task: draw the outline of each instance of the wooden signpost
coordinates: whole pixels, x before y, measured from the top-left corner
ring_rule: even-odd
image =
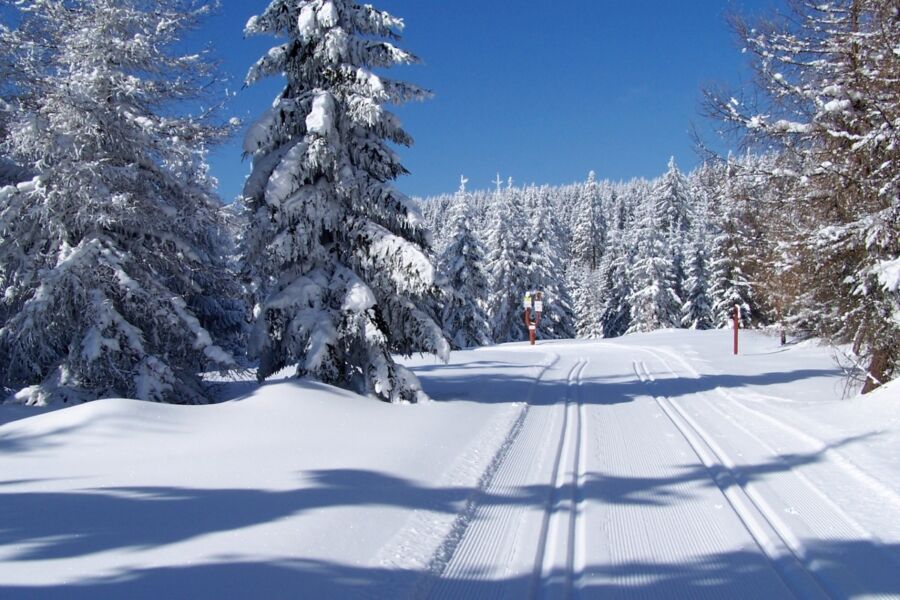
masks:
[[[540,291],[529,291],[525,293],[524,306],[524,319],[525,325],[528,330],[529,338],[531,345],[536,345],[536,332],[540,322],[543,309],[543,293]]]

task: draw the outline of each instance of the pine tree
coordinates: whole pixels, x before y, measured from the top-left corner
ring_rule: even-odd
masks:
[[[692,200],[688,182],[675,163],[674,156],[669,161],[667,171],[654,188],[651,201],[658,216],[658,221],[663,233],[664,242],[668,249],[673,268],[673,282],[675,293],[682,297],[684,293],[684,285],[686,277],[685,248],[688,242],[687,236],[692,224],[691,208]]]
[[[555,212],[547,204],[547,192],[533,187],[526,191],[526,203],[529,216],[529,224],[524,245],[524,256],[527,286],[521,290],[539,290],[543,292],[543,311],[539,334],[547,339],[573,338],[575,334],[575,325],[571,298],[565,282],[565,271],[562,258],[562,246],[558,224],[554,216]]]
[[[238,335],[244,315],[239,304],[228,299],[240,297],[224,265],[219,206],[204,160],[205,146],[222,138],[226,129],[214,124],[211,115],[186,116],[184,106],[204,96],[200,90],[217,81],[214,65],[205,53],[184,54],[181,36],[210,12],[207,6],[176,0],[161,0],[150,5],[140,0],[44,0],[26,5],[20,27],[0,33],[6,61],[13,64],[15,97],[4,150],[21,165],[35,165],[36,181],[0,192],[0,285],[3,320],[0,324],[0,385],[14,389],[37,385],[31,401],[79,401],[114,396],[183,403],[206,401],[198,373],[212,367],[231,367],[234,360],[216,343],[224,337]]]
[[[420,212],[390,182],[406,172],[387,142],[409,145],[413,142],[384,104],[425,98],[429,94],[416,86],[379,77],[372,70],[417,62],[416,57],[395,46],[404,21],[371,7],[346,0],[273,0],[264,12],[247,23],[247,34],[270,34],[287,40],[260,59],[247,76],[248,85],[266,76],[283,73],[287,81],[285,89],[247,135],[244,151],[253,155],[253,169],[243,196],[250,212],[251,230],[245,243],[245,259],[259,299],[251,351],[260,357],[259,379],[296,364],[297,376],[309,376],[393,402],[414,402],[424,396],[414,375],[395,361],[391,355],[427,351],[446,359],[450,348],[426,306],[437,293],[435,270],[426,249],[428,237]]]
[[[572,254],[575,262],[591,271],[596,271],[599,267],[605,240],[606,226],[604,217],[600,204],[600,194],[595,172],[590,171],[588,180],[579,194],[574,207],[575,212],[574,224],[572,236]]]
[[[603,312],[603,303],[601,270],[592,271],[584,268],[578,268],[573,278],[575,311],[576,319],[576,332],[578,338],[587,339],[596,339],[604,337],[603,326],[601,319]]]
[[[703,330],[710,329],[714,326],[714,315],[712,299],[709,292],[710,278],[709,252],[706,232],[704,226],[697,226],[691,243],[686,254],[687,264],[687,278],[684,285],[684,303],[682,309],[681,325],[686,328]]]
[[[623,191],[609,205],[610,215],[608,219],[610,226],[607,246],[600,265],[599,278],[601,283],[600,320],[604,338],[613,338],[625,335],[631,325],[631,308],[629,301],[632,290],[629,270],[634,258],[634,234],[633,219],[629,205],[629,195]]]
[[[629,302],[632,292],[629,270],[633,254],[626,245],[624,229],[615,231],[610,234],[610,243],[604,255],[599,272],[602,292],[600,306],[601,313],[599,318],[604,338],[613,338],[625,335],[631,326],[632,318],[632,310]]]
[[[657,205],[649,204],[643,208],[643,219],[639,226],[635,261],[630,271],[632,291],[628,299],[631,310],[631,323],[627,332],[648,332],[663,328],[676,327],[680,322],[681,301],[675,290],[675,276],[673,263],[670,257],[662,224],[662,216],[656,213]]]
[[[659,181],[653,191],[652,201],[655,205],[655,210],[659,218],[659,224],[661,228],[670,238],[687,233],[691,228],[692,223],[691,208],[691,194],[688,182],[675,163],[674,156],[669,160],[667,172]]]
[[[704,164],[691,177],[691,195],[694,199],[691,229],[684,253],[685,259],[685,281],[683,287],[683,300],[681,326],[691,329],[707,330],[714,327],[713,302],[710,292],[710,235],[709,196],[716,194],[717,188],[710,190],[706,188],[712,184],[712,165]]]
[[[744,261],[745,253],[743,248],[740,213],[736,197],[735,167],[732,163],[729,168],[720,200],[719,213],[715,219],[715,234],[712,241],[710,270],[711,274],[710,296],[713,302],[713,319],[716,327],[731,327],[735,306],[739,307],[741,324],[745,327],[751,326],[755,320],[755,316],[752,286],[744,271]]]
[[[455,350],[487,345],[490,341],[490,328],[484,309],[489,289],[485,267],[485,252],[481,243],[472,232],[470,222],[471,210],[465,190],[465,181],[463,177],[457,200],[450,214],[451,229],[453,234],[449,244],[441,257],[441,271],[446,274],[449,280],[450,293],[443,310],[443,321],[444,329]]]
[[[491,222],[491,229],[488,235],[490,252],[489,261],[489,270],[491,278],[491,291],[488,301],[488,306],[493,340],[498,343],[514,342],[523,339],[524,329],[522,298],[525,292],[532,289],[527,269],[525,249],[527,241],[527,223],[523,215],[521,200],[517,189],[508,189],[496,195]]]
[[[797,259],[807,266],[794,272],[810,274],[802,286],[820,307],[833,307],[819,323],[822,332],[835,342],[848,342],[868,364],[864,392],[870,391],[900,371],[900,293],[888,275],[900,259],[900,229],[897,225],[900,212],[900,89],[897,84],[900,73],[900,32],[897,3],[880,0],[836,0],[825,3],[792,2],[790,17],[756,25],[738,23],[738,33],[758,75],[753,97],[762,100],[758,105],[743,103],[731,96],[708,95],[711,111],[726,121],[744,128],[748,142],[778,148],[794,167],[770,172],[771,181],[793,178],[794,202],[803,206],[805,231],[796,236]]]

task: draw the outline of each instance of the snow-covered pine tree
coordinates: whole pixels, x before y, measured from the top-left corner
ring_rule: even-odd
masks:
[[[601,318],[603,314],[602,273],[600,268],[594,271],[583,267],[574,267],[575,274],[571,278],[574,289],[573,295],[575,304],[574,311],[576,322],[576,332],[578,338],[587,339],[598,339],[604,336]],[[601,260],[601,266],[604,262],[605,255]]]
[[[437,292],[435,269],[427,251],[428,235],[419,210],[390,183],[406,171],[387,143],[409,145],[413,141],[384,105],[426,98],[429,93],[411,84],[381,78],[372,70],[417,62],[416,57],[394,45],[404,21],[372,7],[347,0],[273,0],[262,14],[247,22],[247,34],[266,34],[287,39],[259,60],[247,76],[248,85],[270,75],[284,74],[287,84],[272,106],[248,132],[244,150],[253,156],[253,168],[243,195],[250,212],[251,230],[245,243],[245,259],[259,298],[251,351],[260,358],[259,379],[296,364],[297,374],[374,395],[387,402],[414,402],[424,396],[416,377],[391,357],[425,351],[446,359],[450,346],[425,306]]]
[[[568,280],[574,301],[577,334],[579,338],[593,339],[603,337],[604,274],[610,265],[605,254],[609,251],[610,234],[609,229],[609,216],[617,202],[616,194],[607,181],[602,185],[597,182],[595,173],[590,171],[587,183],[580,189],[576,202],[571,249],[572,260],[566,261],[570,272]]]
[[[631,254],[624,245],[616,244],[619,234],[611,234],[610,239],[612,243],[604,255],[600,272],[602,287],[600,322],[604,338],[615,338],[626,334],[631,327],[632,317],[632,311],[629,302],[632,291],[629,270]]]
[[[631,323],[627,332],[648,332],[663,328],[675,327],[680,324],[682,303],[675,290],[675,273],[662,223],[663,215],[657,214],[657,204],[648,201],[641,209],[639,213],[643,219],[637,224],[637,243],[635,261],[630,270],[630,277],[632,290],[628,300],[631,310]]]
[[[562,257],[562,246],[558,224],[555,218],[555,212],[549,207],[547,190],[531,187],[526,190],[525,199],[529,221],[524,248],[527,287],[521,289],[522,294],[526,289],[543,291],[543,314],[538,334],[547,339],[573,338],[575,334],[575,321],[572,309],[572,301],[565,280],[565,269]]]
[[[742,326],[749,327],[752,323],[753,313],[750,299],[752,291],[751,286],[742,270],[732,236],[726,231],[721,231],[713,240],[711,271],[712,284],[710,290],[710,295],[713,301],[712,311],[715,325],[721,328],[726,328],[731,326],[734,307],[739,306]]]
[[[24,12],[20,26],[1,35],[6,60],[14,62],[16,97],[4,148],[19,164],[34,165],[40,176],[31,184],[3,190],[0,202],[0,288],[6,317],[0,327],[0,385],[15,389],[36,385],[31,401],[77,401],[114,396],[183,403],[206,401],[198,373],[209,367],[232,367],[233,359],[217,345],[218,330],[239,330],[244,313],[229,299],[241,297],[223,264],[219,207],[204,160],[205,146],[223,137],[226,128],[216,125],[208,112],[196,117],[185,114],[185,107],[205,96],[201,91],[217,80],[215,68],[206,53],[184,53],[183,34],[209,13],[210,6],[185,0],[45,0],[16,4]]]
[[[731,158],[713,219],[713,236],[710,253],[710,267],[711,281],[709,293],[712,300],[713,320],[716,327],[731,327],[735,306],[739,307],[742,326],[749,327],[755,320],[753,290],[743,268],[745,254],[741,244],[742,238],[741,222],[736,190],[736,166]]]
[[[525,334],[524,328],[522,300],[525,292],[532,288],[528,276],[525,251],[526,238],[528,234],[528,224],[523,214],[522,201],[518,189],[509,188],[496,195],[488,238],[491,292],[488,299],[488,308],[493,340],[497,343],[520,341]]]
[[[612,217],[608,220],[611,226],[607,237],[608,241],[600,267],[601,297],[601,307],[600,322],[604,338],[613,338],[625,335],[631,325],[631,308],[629,301],[632,291],[630,275],[630,267],[634,258],[634,239],[635,235],[632,215],[629,209],[629,196],[623,193],[618,195],[609,208]]]
[[[681,325],[686,328],[704,330],[714,328],[713,304],[710,292],[710,272],[708,238],[704,225],[699,224],[694,227],[693,236],[685,254],[686,262],[686,274],[687,278],[684,284],[684,303],[682,309]]]
[[[574,262],[592,271],[596,271],[599,267],[605,241],[606,225],[602,208],[600,204],[600,194],[595,172],[591,171],[586,182],[581,189],[574,207],[575,214],[572,235],[572,253]]]
[[[710,94],[710,108],[725,120],[745,128],[749,141],[771,146],[773,142],[799,168],[771,173],[773,178],[790,177],[797,180],[795,201],[816,218],[802,239],[806,247],[800,256],[809,262],[809,277],[804,283],[819,305],[836,307],[834,319],[822,319],[821,328],[835,342],[849,342],[868,365],[863,392],[869,392],[900,372],[900,289],[891,274],[900,262],[900,127],[900,88],[897,84],[900,71],[900,31],[897,2],[880,0],[836,0],[824,3],[792,2],[790,16],[760,24],[739,24],[738,33],[757,73],[754,97],[763,100],[760,106],[744,104],[729,95]]]
[[[702,165],[692,177],[693,217],[688,242],[684,249],[686,279],[683,286],[683,300],[681,325],[686,328],[704,330],[714,328],[712,301],[710,293],[710,268],[709,199],[706,188],[706,180],[710,179],[707,174],[712,168],[708,165]]]
[[[485,267],[486,263],[484,247],[471,230],[471,208],[465,188],[466,179],[462,178],[457,200],[452,207],[449,217],[452,234],[450,241],[440,260],[441,271],[448,279],[450,293],[444,304],[442,319],[445,332],[455,350],[487,345],[490,341],[490,328],[484,308],[489,290]]]
[[[669,160],[667,172],[659,180],[654,189],[651,202],[655,203],[655,209],[673,267],[673,288],[680,297],[684,295],[684,283],[687,276],[684,256],[692,221],[691,210],[692,200],[688,181],[678,168],[673,157]]]
[[[660,226],[670,237],[680,234],[685,234],[690,230],[692,222],[691,211],[692,202],[690,188],[687,180],[678,168],[673,157],[671,157],[666,172],[658,182],[653,191],[653,199]]]

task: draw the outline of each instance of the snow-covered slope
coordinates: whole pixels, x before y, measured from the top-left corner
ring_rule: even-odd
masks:
[[[728,333],[666,331],[603,342],[553,342],[533,348],[516,344],[456,354],[447,367],[426,359],[409,362],[435,401],[417,406],[388,405],[315,384],[287,381],[261,386],[240,382],[224,386],[221,393],[238,398],[215,406],[179,407],[113,399],[33,416],[21,406],[0,408],[0,506],[0,598],[198,598],[428,598],[625,597],[659,598],[900,597],[900,388],[894,385],[867,398],[842,399],[845,384],[827,349],[808,344],[779,348],[776,340],[750,333],[739,358],[731,356]]]

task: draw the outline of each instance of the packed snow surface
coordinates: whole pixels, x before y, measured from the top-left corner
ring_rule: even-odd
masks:
[[[59,410],[0,406],[0,598],[584,598],[900,598],[900,387],[894,384],[868,397],[845,397],[845,382],[828,349],[809,343],[786,346],[761,334],[746,334],[739,357],[732,356],[728,332],[666,331],[607,341],[514,344],[454,354],[448,366],[424,359],[408,362],[434,401],[418,405],[389,405],[317,384],[283,379],[263,386],[243,381],[221,383],[222,405],[186,408],[113,399]]]

